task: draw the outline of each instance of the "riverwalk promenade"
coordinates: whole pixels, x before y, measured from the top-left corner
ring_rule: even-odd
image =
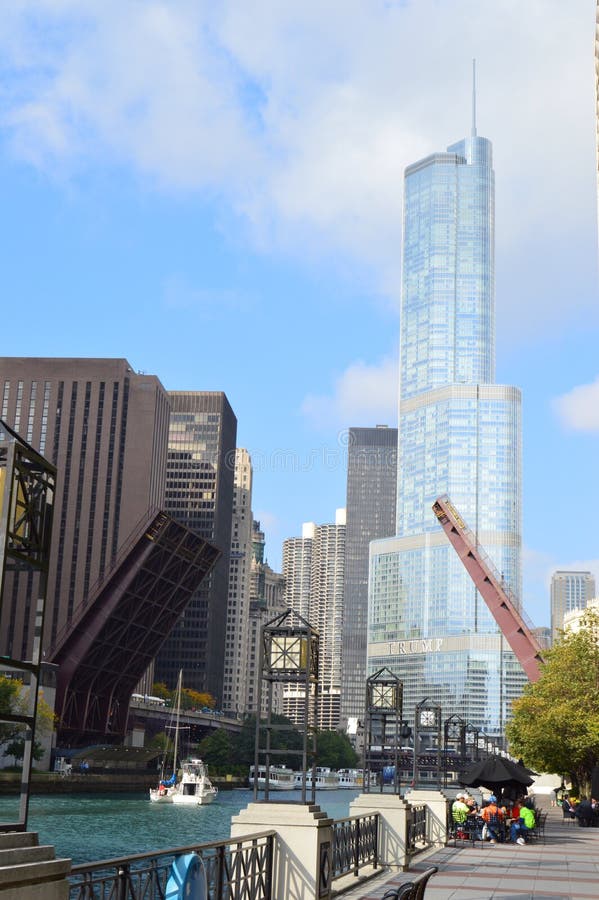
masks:
[[[416,857],[409,872],[391,874],[387,872],[344,893],[343,900],[380,900],[385,892],[411,879],[432,866],[438,867],[438,873],[428,882],[424,900],[508,900],[599,900],[599,828],[581,828],[575,823],[564,823],[560,807],[548,810],[545,839],[524,845],[478,843],[474,846],[450,846]]]

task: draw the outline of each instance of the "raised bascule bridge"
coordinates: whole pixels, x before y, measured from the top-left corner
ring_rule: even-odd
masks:
[[[56,713],[59,745],[75,747],[93,744],[122,742],[127,731],[130,699],[135,688],[186,607],[194,593],[220,556],[219,550],[163,511],[153,511],[131,536],[110,571],[81,607],[48,654],[47,660],[57,665]]]

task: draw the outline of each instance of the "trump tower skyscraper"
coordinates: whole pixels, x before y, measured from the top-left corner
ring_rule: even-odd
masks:
[[[502,736],[511,701],[521,693],[526,677],[433,514],[431,507],[437,496],[447,493],[517,598],[521,592],[521,397],[519,389],[495,384],[494,287],[494,177],[491,141],[477,135],[473,105],[472,135],[407,167],[405,174],[402,291],[400,337],[400,391],[396,536],[370,544],[369,587],[368,672],[387,666],[404,682],[404,716],[412,720],[416,704],[427,698],[441,705],[444,719],[455,713],[488,735]]]

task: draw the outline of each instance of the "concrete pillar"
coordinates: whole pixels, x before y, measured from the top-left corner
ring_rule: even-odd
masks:
[[[379,857],[381,865],[396,868],[402,871],[406,870],[409,862],[407,850],[407,827],[409,806],[401,796],[384,793],[363,793],[357,797],[350,803],[349,816],[379,813],[381,821],[381,827],[379,833]]]
[[[232,817],[231,836],[235,838],[245,835],[272,829],[278,833],[275,842],[273,865],[273,900],[327,900],[331,895],[331,873],[332,819],[317,805],[305,805],[289,803],[266,803],[252,802],[238,814]]]
[[[406,800],[413,805],[426,805],[430,812],[430,828],[427,836],[434,846],[445,846],[447,839],[447,811],[448,799],[442,791],[436,790],[408,790],[405,795]]]

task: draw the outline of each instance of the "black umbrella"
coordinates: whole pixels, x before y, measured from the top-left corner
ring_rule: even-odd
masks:
[[[497,755],[493,755],[473,764],[460,778],[461,783],[470,787],[486,787],[495,793],[499,793],[507,789],[516,790],[528,787],[533,783],[533,779],[525,768],[504,757]]]
[[[524,769],[527,773],[533,776],[538,776],[538,773],[534,771],[528,767],[524,764],[522,758],[520,758],[517,763],[517,765]]]

